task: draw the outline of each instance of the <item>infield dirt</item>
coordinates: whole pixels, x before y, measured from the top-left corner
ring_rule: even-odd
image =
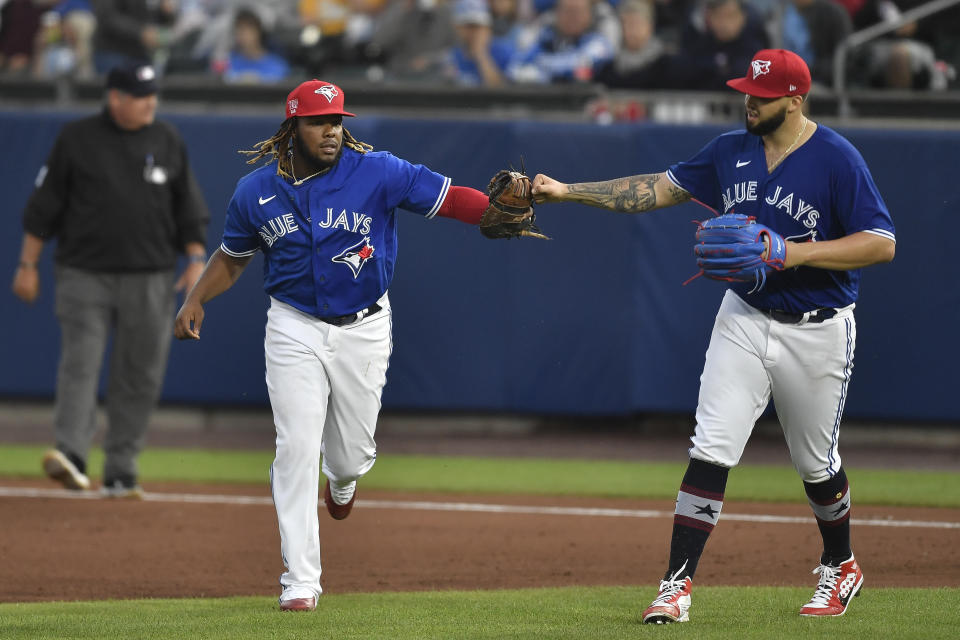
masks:
[[[671,517],[650,518],[432,511],[363,507],[363,500],[401,500],[672,510],[672,504],[665,501],[570,499],[524,496],[417,494],[361,491],[356,508],[347,520],[333,521],[321,510],[320,526],[324,563],[323,587],[327,593],[456,589],[488,589],[585,585],[634,585],[652,593],[664,569],[668,548]],[[0,602],[120,598],[279,595],[278,576],[283,571],[274,509],[269,503],[249,505],[0,497],[4,526],[0,528]],[[819,556],[819,538],[815,525],[722,521],[711,538],[697,574],[698,585],[777,585],[816,586],[816,577],[810,574]],[[854,548],[866,574],[866,586],[960,586],[960,551],[956,547],[957,529],[905,528],[862,526],[854,527]],[[855,518],[960,522],[960,511],[949,509],[862,507],[855,510]],[[150,492],[237,494],[270,499],[268,486],[152,485]],[[806,506],[727,502],[723,512],[811,517]],[[4,481],[5,486],[52,488],[52,483]]]
[[[615,500],[512,495],[415,494],[364,490],[362,480],[357,505],[349,519],[334,522],[321,507],[320,528],[324,567],[323,588],[328,593],[412,590],[524,588],[550,586],[637,585],[642,600],[652,595],[666,567],[673,501]],[[266,480],[260,486],[144,484],[150,493],[230,494],[259,497],[259,505],[195,504],[182,502],[0,497],[0,602],[160,597],[278,596],[281,562],[276,518]],[[417,433],[394,427],[378,433],[380,454],[406,453],[678,461],[686,459],[688,424],[680,424],[675,432],[609,432],[550,430],[550,434]],[[705,585],[788,585],[814,588],[820,545],[816,525],[720,520],[699,566],[695,582]],[[865,588],[899,586],[960,587],[959,529],[853,526],[853,545],[866,577]],[[960,447],[920,441],[907,432],[907,441],[892,442],[873,429],[852,430],[843,451],[845,464],[876,468],[960,468]],[[461,512],[364,507],[363,500],[410,500],[666,511],[658,518]],[[270,449],[273,427],[261,420],[250,430],[152,428],[149,446],[248,447]],[[853,518],[960,522],[960,510],[853,505]],[[0,442],[48,442],[51,436],[45,413],[33,424],[24,424],[20,410],[0,421]],[[748,446],[743,463],[790,464],[782,437],[773,429],[773,437],[755,437]],[[723,514],[765,514],[812,518],[807,505],[743,503],[728,495]],[[56,488],[53,482],[1,480],[0,486]],[[956,439],[955,429],[939,435]]]

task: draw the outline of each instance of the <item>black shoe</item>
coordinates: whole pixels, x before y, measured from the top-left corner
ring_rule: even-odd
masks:
[[[137,482],[136,478],[129,476],[121,476],[117,477],[105,479],[101,490],[102,496],[110,498],[121,498],[142,499],[144,495],[143,489]]]
[[[90,480],[84,473],[83,462],[73,455],[64,453],[57,449],[50,449],[43,455],[42,464],[45,473],[52,479],[62,484],[65,488],[73,490],[85,490],[90,488]]]

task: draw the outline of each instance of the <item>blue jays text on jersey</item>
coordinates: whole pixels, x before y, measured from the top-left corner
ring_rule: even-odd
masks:
[[[432,218],[441,207],[450,185],[450,179],[419,165],[412,164],[385,152],[360,153],[345,147],[341,157],[328,174],[315,177],[296,187],[278,175],[273,164],[261,167],[240,180],[228,208],[221,249],[230,256],[247,257],[262,249],[264,256],[264,289],[270,296],[317,317],[346,315],[368,307],[381,297],[392,281],[397,249],[396,209],[401,208]]]
[[[787,239],[797,242],[837,239],[860,231],[872,233],[895,240],[895,229],[890,215],[861,155],[846,139],[823,125],[819,125],[811,138],[768,174],[763,139],[743,130],[731,132],[715,138],[690,160],[672,165],[667,172],[668,179],[700,201],[723,213],[735,212],[752,216]],[[766,287],[749,295],[750,283],[730,286],[756,308],[803,312],[822,307],[840,308],[854,303],[858,295],[860,270],[836,271],[803,267],[768,274]]]

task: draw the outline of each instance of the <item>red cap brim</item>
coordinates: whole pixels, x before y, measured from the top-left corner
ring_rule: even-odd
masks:
[[[356,117],[356,115],[352,113],[341,110],[339,111],[328,111],[321,113],[301,113],[289,114],[289,109],[286,118],[295,117],[308,117],[322,115],[339,115],[343,116]]]
[[[747,78],[735,78],[725,83],[732,88],[742,93],[761,98],[775,98],[784,97],[786,94],[769,90]]]

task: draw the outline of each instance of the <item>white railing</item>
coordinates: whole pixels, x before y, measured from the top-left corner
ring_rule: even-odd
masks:
[[[838,100],[838,114],[842,119],[851,116],[851,108],[846,86],[846,68],[848,55],[851,50],[881,36],[896,30],[905,25],[959,4],[960,0],[933,0],[929,2],[904,12],[895,20],[881,22],[851,34],[838,46],[834,56],[833,64],[834,68],[834,87]]]

